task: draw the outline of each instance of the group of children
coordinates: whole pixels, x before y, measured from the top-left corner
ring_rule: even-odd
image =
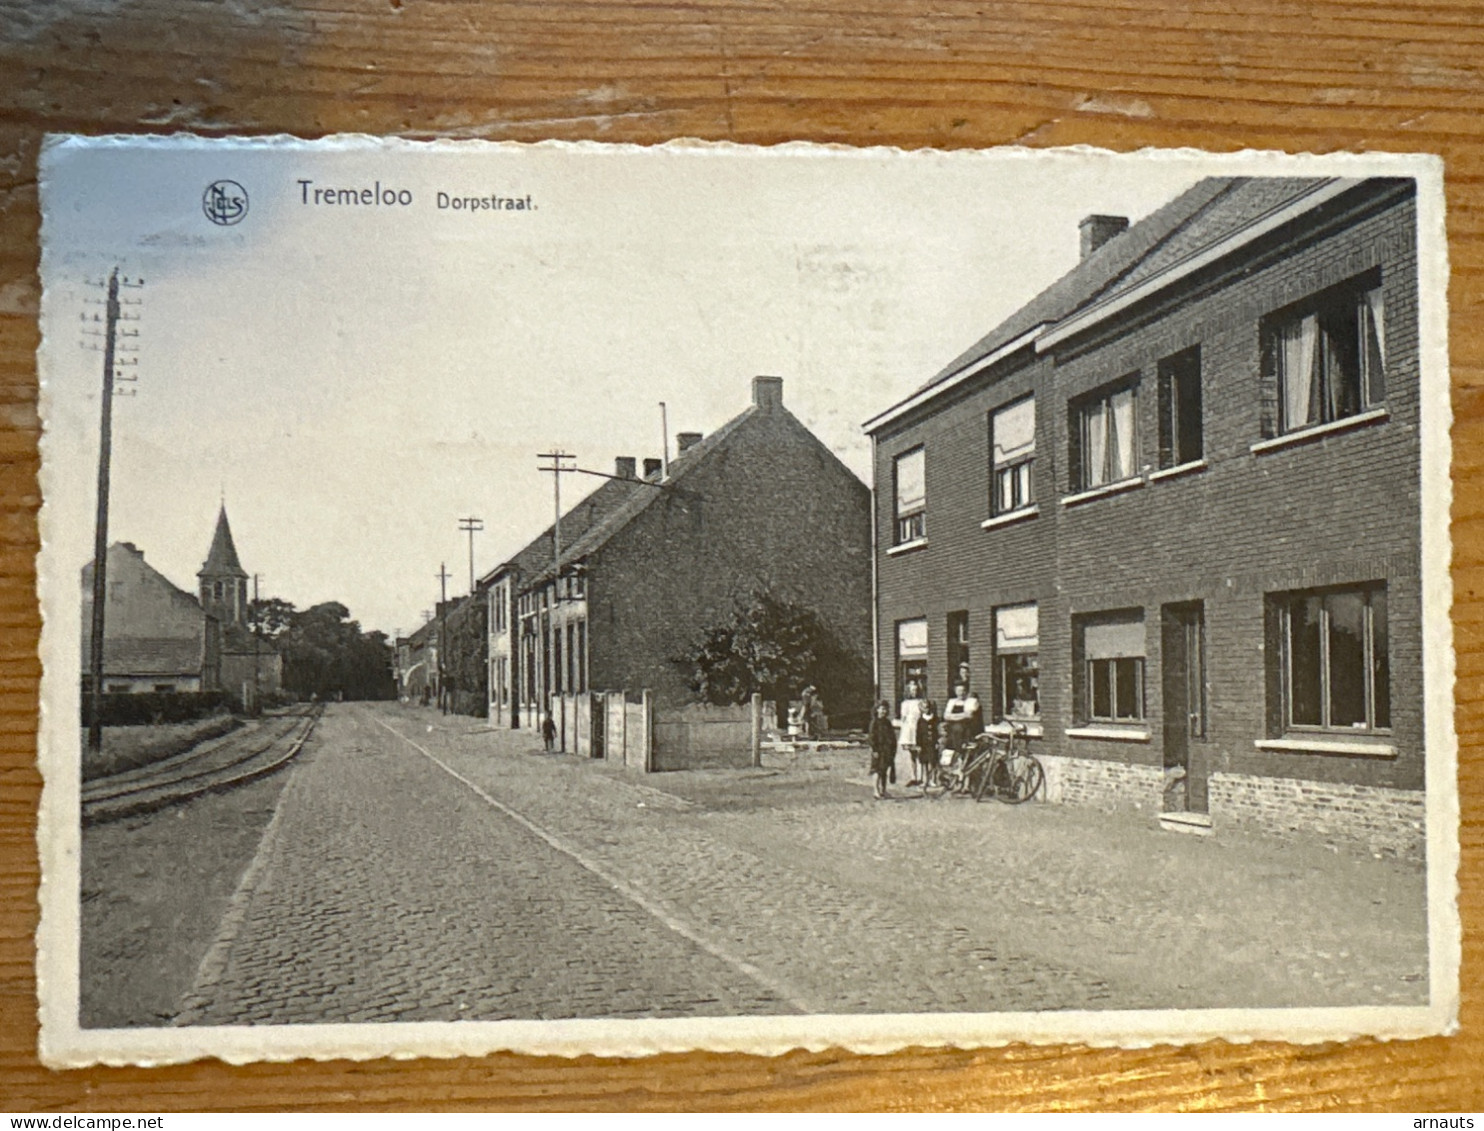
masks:
[[[924,791],[937,781],[940,764],[982,729],[982,708],[965,681],[958,682],[940,720],[934,700],[922,698],[919,684],[909,680],[901,706],[899,723],[892,722],[890,704],[884,700],[877,704],[869,732],[874,797],[886,798],[888,785],[897,783],[897,760],[910,761],[913,777],[906,784]]]

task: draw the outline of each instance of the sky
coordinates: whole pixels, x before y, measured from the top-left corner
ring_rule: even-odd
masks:
[[[114,404],[110,541],[131,541],[175,583],[192,591],[224,500],[244,569],[260,576],[261,592],[304,606],[337,599],[368,629],[412,631],[435,602],[444,563],[451,597],[469,590],[469,545],[460,518],[484,520],[473,546],[476,574],[511,556],[552,521],[552,486],[535,456],[560,444],[583,467],[611,473],[616,456],[659,457],[663,400],[670,433],[711,432],[747,407],[754,374],[782,376],[785,404],[868,483],[870,446],[860,423],[906,396],[1078,260],[1078,220],[1092,212],[1143,217],[1211,170],[1195,159],[1087,158],[1054,151],[920,152],[810,148],[527,146],[476,144],[78,141],[50,149],[43,162],[42,352],[44,593],[73,594],[92,547],[102,360],[78,330],[99,309],[96,282],[114,266],[138,279],[138,383]],[[248,193],[248,213],[233,225],[211,223],[201,205],[207,184],[233,179]],[[411,204],[316,204],[314,190],[381,187]],[[526,201],[527,209],[440,209],[440,195]],[[602,480],[566,476],[563,502],[574,501]],[[70,597],[49,607],[52,615],[72,617]]]

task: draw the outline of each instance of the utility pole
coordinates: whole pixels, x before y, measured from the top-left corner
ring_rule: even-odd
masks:
[[[101,748],[104,675],[105,610],[107,593],[106,559],[108,539],[112,412],[116,381],[134,381],[136,377],[118,374],[117,354],[128,350],[118,346],[118,338],[138,338],[138,329],[119,331],[119,321],[138,321],[138,315],[124,315],[119,288],[142,286],[142,280],[121,279],[117,266],[108,277],[104,316],[82,314],[83,323],[94,323],[83,335],[102,338],[103,358],[99,461],[97,483],[90,653],[91,686],[90,691],[91,720],[89,725],[88,748],[95,753]],[[137,366],[137,357],[125,363]]]
[[[561,598],[555,587],[561,573],[561,547],[560,524],[561,517],[560,474],[576,470],[565,462],[575,457],[559,448],[554,448],[551,452],[538,454],[538,459],[550,461],[550,466],[544,466],[540,470],[553,474],[554,502],[553,547],[554,592],[556,601]]]
[[[450,576],[446,569],[446,563],[441,563],[438,578],[440,582],[440,601],[437,608],[436,661],[437,694],[440,708],[446,714],[445,697],[445,623],[446,587]]]
[[[254,650],[254,714],[261,714],[260,645],[261,617],[262,612],[259,602],[259,584],[260,574],[253,573],[253,628]]]
[[[473,517],[459,519],[459,529],[469,534],[469,594],[473,595],[475,588],[474,549],[474,534],[484,529],[483,519]]]

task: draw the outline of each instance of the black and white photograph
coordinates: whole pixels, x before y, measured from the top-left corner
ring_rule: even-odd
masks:
[[[41,158],[42,228],[42,928],[38,936],[43,1058],[53,1065],[525,1052],[563,1055],[1074,1041],[1096,1044],[1431,1035],[1456,1028],[1459,962],[1443,171],[1436,157],[1069,150],[908,151],[814,146],[419,143],[346,136],[324,140],[52,137]]]

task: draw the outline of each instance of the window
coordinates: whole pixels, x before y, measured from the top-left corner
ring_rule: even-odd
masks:
[[[1022,605],[1001,607],[994,610],[995,634],[995,668],[994,719],[1039,720],[1038,605],[1031,603]]]
[[[895,458],[895,530],[894,543],[898,545],[925,538],[925,460],[924,449],[920,447]]]
[[[175,690],[175,685],[172,683],[158,683],[153,685],[153,691],[157,693],[173,693]]]
[[[1362,730],[1389,730],[1390,722],[1387,598],[1384,584],[1282,594],[1276,600],[1280,625],[1283,722],[1285,729]]]
[[[1385,398],[1385,341],[1383,297],[1379,279],[1374,273],[1326,291],[1312,300],[1266,319],[1263,329],[1264,363],[1276,382],[1279,433],[1284,433],[1336,421],[1382,404]]]
[[[567,664],[565,676],[565,686],[574,693],[581,690],[578,685],[577,674],[576,624],[569,622],[566,626],[566,648]]]
[[[961,681],[972,686],[969,641],[969,615],[967,611],[948,612],[946,619],[947,661],[947,674],[945,692],[951,698],[954,684]]]
[[[1103,390],[1074,404],[1070,416],[1072,429],[1072,486],[1074,491],[1087,490],[1133,478],[1137,467],[1136,400],[1136,383],[1128,380],[1117,387]]]
[[[1170,468],[1196,462],[1203,457],[1201,369],[1200,347],[1194,347],[1160,361],[1158,369],[1159,422],[1159,467]]]
[[[576,652],[577,668],[577,691],[584,692],[588,690],[587,633],[585,620],[578,620],[577,625]]]
[[[1145,652],[1143,615],[1139,613],[1086,619],[1080,626],[1084,685],[1082,699],[1083,714],[1089,721],[1115,723],[1141,722],[1145,716],[1144,693],[1144,660]]]
[[[1031,475],[1035,451],[1035,403],[1033,397],[1028,397],[991,413],[991,514],[995,516],[1011,513],[1029,506],[1033,500]]]
[[[901,702],[907,695],[908,684],[916,683],[919,694],[924,694],[926,689],[926,671],[928,647],[927,622],[924,618],[897,622],[897,703]]]

